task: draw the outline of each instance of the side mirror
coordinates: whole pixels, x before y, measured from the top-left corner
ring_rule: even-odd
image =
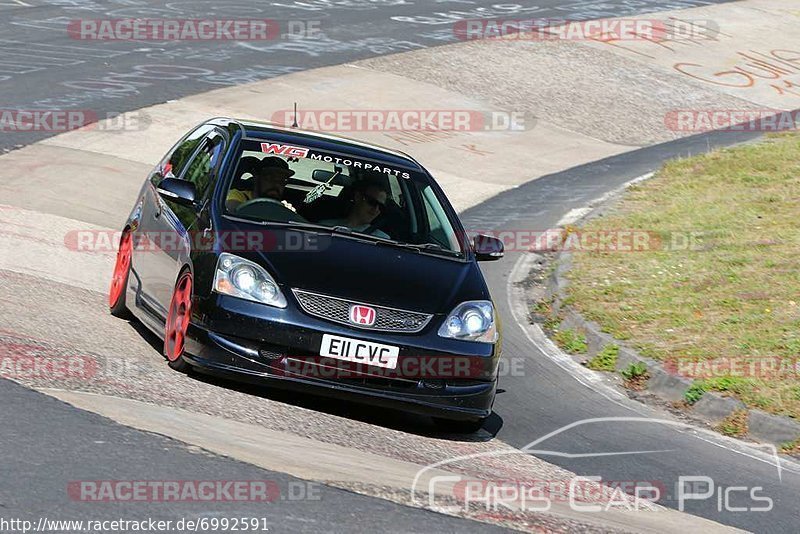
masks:
[[[479,234],[474,237],[473,242],[473,248],[476,254],[476,259],[479,261],[493,261],[501,259],[504,255],[504,245],[502,241],[494,237]]]
[[[178,204],[193,207],[195,206],[197,192],[194,183],[188,181],[175,178],[165,178],[158,184],[157,191],[161,196]]]

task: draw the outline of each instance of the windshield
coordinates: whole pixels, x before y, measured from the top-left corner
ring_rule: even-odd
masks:
[[[463,253],[462,248],[454,227],[427,177],[408,168],[388,166],[380,162],[318,151],[300,146],[280,144],[259,140],[245,139],[234,176],[225,195],[226,213],[239,217],[265,222],[313,224],[363,236],[423,247],[427,250]]]

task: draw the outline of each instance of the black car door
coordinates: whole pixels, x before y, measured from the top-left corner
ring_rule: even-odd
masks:
[[[215,173],[225,147],[224,137],[213,126],[205,125],[197,129],[178,144],[171,153],[167,155],[151,177],[145,195],[141,220],[141,230],[147,237],[147,247],[145,253],[137,253],[137,267],[142,283],[142,299],[151,312],[165,320],[174,285],[180,270],[188,262],[192,232],[196,231],[197,209],[179,204],[158,193],[158,184],[164,177],[174,177],[190,181],[195,185],[199,207],[209,194]]]

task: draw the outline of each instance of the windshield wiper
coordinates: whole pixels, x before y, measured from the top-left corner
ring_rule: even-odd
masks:
[[[311,231],[326,232],[360,240],[365,241],[378,245],[388,246],[421,252],[433,252],[454,257],[463,257],[462,253],[448,249],[437,243],[430,242],[419,244],[401,242],[355,231],[348,226],[338,225],[333,227],[310,222],[303,222],[297,221],[291,222],[269,221],[261,221],[236,217],[226,214],[226,216],[231,218],[259,224],[279,224],[294,228]]]
[[[374,236],[355,231],[349,227],[343,225],[339,225],[331,227],[322,225],[315,225],[313,229],[327,232],[345,237],[372,243],[380,239]]]
[[[460,257],[461,253],[448,249],[446,249],[438,243],[425,243],[421,244],[407,243],[391,240],[376,240],[375,243],[390,246],[412,250],[419,252],[428,251],[433,251],[451,256]]]

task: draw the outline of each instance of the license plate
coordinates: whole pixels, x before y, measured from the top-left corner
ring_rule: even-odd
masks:
[[[399,347],[380,344],[349,338],[324,334],[320,351],[321,357],[329,357],[350,362],[363,364],[390,369],[396,369],[399,352]]]

